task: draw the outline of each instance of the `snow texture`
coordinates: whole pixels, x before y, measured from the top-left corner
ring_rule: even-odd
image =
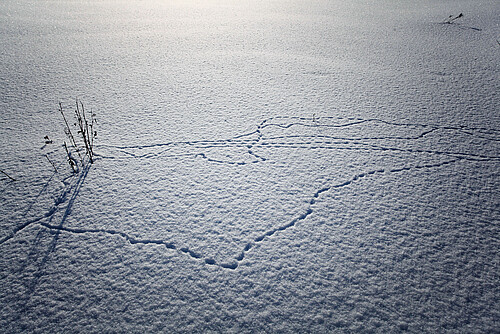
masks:
[[[111,332],[115,333],[174,332],[267,332],[492,333],[500,330],[500,149],[499,6],[497,1],[348,1],[153,1],[106,0],[97,2],[8,0],[0,2],[0,282],[0,325],[3,332]],[[77,97],[97,114],[98,130],[94,164],[85,163],[74,175],[66,162],[64,124],[56,107],[62,102],[69,115]],[[464,16],[444,24],[449,15]]]

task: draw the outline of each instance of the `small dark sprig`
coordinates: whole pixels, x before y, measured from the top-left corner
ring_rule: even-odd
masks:
[[[460,15],[453,16],[455,15],[450,15],[447,19],[442,22],[446,24],[451,24],[456,20],[463,17],[463,13],[458,14]]]

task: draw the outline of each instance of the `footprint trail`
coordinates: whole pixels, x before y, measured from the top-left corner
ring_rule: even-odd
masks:
[[[440,150],[417,147],[401,147],[391,146],[379,141],[391,140],[395,142],[410,143],[425,143],[426,137],[439,135],[442,130],[488,142],[494,145],[500,141],[500,130],[477,127],[453,126],[441,126],[433,124],[406,123],[372,119],[329,117],[314,118],[281,116],[266,119],[260,122],[253,131],[224,139],[210,140],[186,141],[124,146],[103,145],[99,146],[107,154],[95,155],[100,159],[154,159],[158,157],[182,159],[204,159],[206,163],[225,164],[237,168],[248,164],[273,163],[272,151],[283,149],[361,150],[368,151],[388,151],[397,154],[425,154],[449,159],[438,163],[420,164],[397,168],[381,168],[359,173],[344,182],[326,185],[313,193],[306,207],[302,213],[286,223],[272,228],[247,241],[242,249],[235,249],[233,254],[238,254],[226,261],[217,261],[208,255],[201,254],[187,247],[167,240],[142,239],[118,230],[94,228],[87,229],[66,227],[64,223],[91,167],[90,166],[64,182],[66,186],[49,209],[38,217],[20,224],[9,234],[0,241],[1,246],[35,223],[44,228],[60,232],[76,234],[96,234],[120,237],[132,245],[157,245],[186,256],[205,265],[231,270],[236,270],[250,251],[270,238],[275,237],[289,229],[296,227],[315,212],[318,203],[325,194],[341,188],[348,187],[365,179],[381,176],[388,173],[404,173],[419,169],[430,169],[443,167],[460,161],[483,162],[500,162],[500,155],[467,150]],[[240,150],[245,153],[247,158],[240,160],[225,160],[213,157],[211,150],[227,150],[225,149]],[[384,134],[371,129],[371,126],[391,127],[395,133]],[[51,223],[57,212],[63,212],[63,220],[58,224]],[[276,131],[287,131],[280,134]],[[376,132],[371,135],[365,132]],[[494,153],[499,152],[493,148]]]

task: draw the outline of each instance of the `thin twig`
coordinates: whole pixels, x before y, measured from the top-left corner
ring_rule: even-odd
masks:
[[[90,145],[92,149],[92,155],[93,153],[94,136],[93,124],[94,126],[94,114],[91,108],[91,122],[90,126],[91,140]]]
[[[17,180],[13,178],[12,177],[2,170],[0,170],[0,172],[7,176],[10,180],[15,181]]]
[[[68,149],[67,146],[67,145],[65,141],[63,145],[64,147],[68,157],[68,162],[72,169],[74,173],[77,173],[77,170],[75,168],[75,162],[74,162]]]
[[[91,133],[89,133],[89,124],[87,120],[83,103],[81,102],[82,111],[83,117],[85,124],[85,138],[86,145],[88,148],[88,153],[91,164],[93,163],[93,146],[91,142]]]
[[[460,13],[460,14],[454,17],[455,16],[451,15],[442,23],[451,24],[456,20],[459,18],[463,17],[463,13]]]
[[[59,105],[60,107],[60,111],[62,115],[66,125],[66,133],[71,143],[78,155],[83,165],[83,159],[79,151],[75,140],[73,135],[71,131],[71,129],[63,112],[62,104],[60,101]]]
[[[56,173],[58,173],[58,171],[54,163],[50,159],[46,153],[45,156],[49,162],[53,167]]]
[[[80,110],[78,100],[76,103],[76,107],[77,107],[75,111],[77,119],[78,119],[78,123],[84,144],[85,146],[86,152],[89,157],[90,163],[93,164],[92,149],[90,145],[90,141],[88,135],[88,124],[87,122],[84,108],[83,103],[79,102],[82,108],[80,112]]]

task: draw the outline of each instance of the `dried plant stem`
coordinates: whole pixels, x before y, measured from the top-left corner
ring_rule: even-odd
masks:
[[[90,119],[85,109],[84,104],[77,99],[74,114],[75,119],[70,118],[73,127],[76,127],[76,129],[71,130],[70,124],[64,113],[61,101],[59,104],[59,110],[64,120],[66,126],[65,128],[65,132],[68,138],[70,145],[69,145],[64,142],[64,146],[68,158],[68,162],[75,173],[79,171],[80,164],[82,167],[88,162],[93,165],[94,159],[94,153],[93,149],[94,139],[97,135],[97,131],[94,131],[94,122],[96,125],[95,114],[91,112]],[[80,163],[72,157],[71,154],[75,151],[78,155]],[[75,131],[79,134],[75,137],[72,131]],[[78,140],[78,135],[81,135],[80,140]],[[83,151],[85,152],[83,154],[79,153]],[[86,160],[86,156],[88,156],[88,160]]]
[[[55,165],[52,160],[51,161],[47,154],[45,156],[49,162],[53,167],[56,173],[58,173],[58,171]]]
[[[68,149],[66,142],[65,141],[63,145],[67,154],[68,160],[68,162],[71,167],[73,172],[76,173],[77,173],[77,171],[75,167],[75,163]]]
[[[60,101],[59,105],[60,109],[59,109],[66,125],[66,131],[65,131],[71,143],[78,155],[83,165],[83,159],[77,147],[77,145],[68,122],[63,112],[62,104]],[[70,152],[67,149],[68,153]],[[65,146],[66,148],[66,143]]]
[[[442,23],[448,24],[451,24],[456,20],[459,18],[463,17],[463,13],[459,13],[461,14],[455,16],[451,15]]]
[[[75,111],[78,122],[79,132],[82,136],[83,141],[85,146],[86,152],[89,157],[89,160],[92,165],[93,162],[93,147],[91,138],[92,134],[89,131],[89,124],[86,117],[84,106],[82,102],[78,103],[76,100],[76,109]]]
[[[13,178],[12,177],[2,170],[0,170],[0,172],[9,178],[10,180],[15,181],[17,180]]]

